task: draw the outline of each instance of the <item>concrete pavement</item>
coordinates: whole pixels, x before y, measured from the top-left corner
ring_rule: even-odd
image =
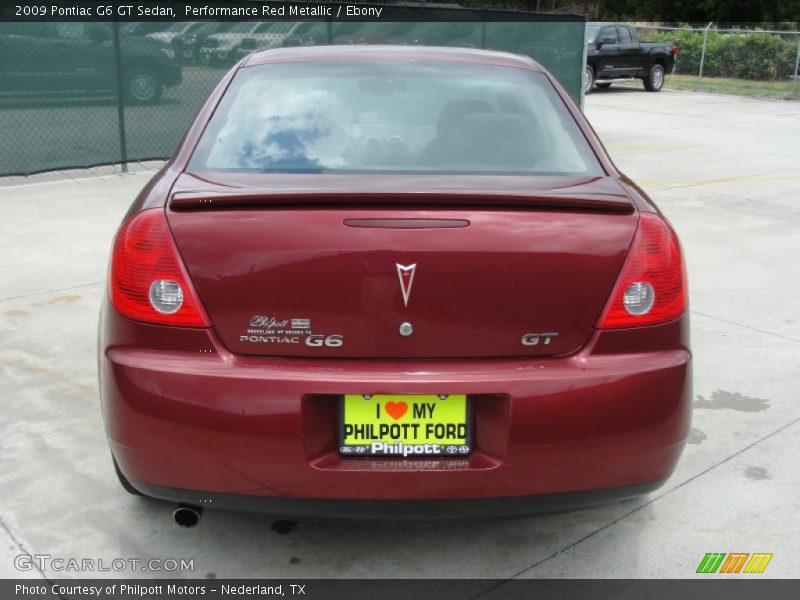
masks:
[[[769,552],[775,555],[762,577],[799,577],[800,445],[800,261],[800,164],[797,152],[800,104],[666,91],[656,94],[612,88],[587,97],[586,112],[618,165],[652,195],[682,237],[690,276],[696,398],[692,434],[677,471],[662,489],[644,498],[568,514],[508,521],[409,527],[301,522],[297,527],[278,528],[264,516],[207,511],[197,529],[178,529],[171,520],[172,505],[127,496],[115,480],[104,436],[96,387],[95,334],[111,238],[130,202],[149,177],[148,171],[120,177],[109,170],[47,180],[0,180],[0,244],[4,264],[0,281],[0,376],[2,460],[0,466],[0,576],[39,575],[15,570],[12,558],[21,552],[72,558],[192,559],[193,570],[168,574],[189,577],[692,577],[705,552]],[[89,573],[84,575],[152,577],[166,573],[140,569]],[[45,575],[75,577],[82,574],[43,568]]]

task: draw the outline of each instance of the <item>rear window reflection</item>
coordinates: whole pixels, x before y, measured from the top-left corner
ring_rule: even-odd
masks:
[[[322,172],[428,172],[599,175],[601,171],[590,147],[544,74],[513,68],[456,63],[371,61],[280,63],[241,69],[206,129],[189,167],[191,171]]]

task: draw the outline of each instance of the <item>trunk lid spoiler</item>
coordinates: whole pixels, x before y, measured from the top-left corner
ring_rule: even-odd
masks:
[[[338,206],[379,207],[395,206],[452,208],[471,206],[501,209],[527,207],[548,209],[630,213],[634,211],[634,205],[617,182],[608,177],[577,180],[573,178],[558,177],[532,178],[528,177],[409,175],[405,176],[321,175],[308,176],[235,174],[211,179],[207,176],[184,173],[177,181],[169,201],[169,208],[177,211],[239,208],[332,207]]]
[[[628,213],[633,212],[633,205],[628,198],[619,196],[552,194],[529,194],[486,191],[479,193],[433,191],[429,192],[343,192],[298,191],[293,192],[265,190],[233,193],[179,192],[172,195],[169,206],[173,210],[207,210],[243,207],[251,208],[262,207],[266,208],[351,206],[390,206],[407,205],[411,207],[456,207],[475,206],[495,208],[522,207]]]

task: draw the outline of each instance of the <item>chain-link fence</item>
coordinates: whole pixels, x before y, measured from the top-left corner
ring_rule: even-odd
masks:
[[[651,41],[673,41],[678,47],[673,75],[667,77],[665,87],[676,89],[716,92],[763,97],[794,99],[800,98],[800,32],[762,29],[735,29],[717,28],[712,23],[704,27],[666,27],[636,24],[640,39]]]
[[[497,49],[530,55],[551,71],[577,101],[580,97],[584,42],[583,19],[542,15],[539,21],[527,14],[525,19],[499,22],[468,21],[440,22],[163,22],[112,24],[84,22],[34,22],[0,23],[0,175],[27,174],[42,171],[168,157],[205,99],[229,67],[245,55],[259,49],[287,46],[327,44],[418,44]]]

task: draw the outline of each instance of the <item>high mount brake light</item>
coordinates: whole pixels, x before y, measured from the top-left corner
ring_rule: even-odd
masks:
[[[678,318],[686,310],[688,296],[684,263],[677,236],[667,222],[657,214],[643,213],[623,267],[607,305],[596,326],[601,329],[625,328],[664,323]]]
[[[112,255],[109,282],[109,293],[112,304],[119,313],[131,319],[148,323],[189,327],[209,327],[211,323],[201,305],[171,236],[163,209],[154,209],[141,212],[123,225],[115,239]]]

